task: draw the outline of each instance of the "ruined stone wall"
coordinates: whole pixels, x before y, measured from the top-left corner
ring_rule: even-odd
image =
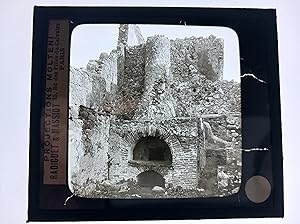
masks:
[[[142,119],[163,119],[173,117],[175,117],[175,114],[173,98],[169,90],[169,86],[172,80],[172,75],[170,72],[170,42],[168,38],[163,36],[156,35],[152,37],[149,37],[145,45],[145,79],[143,85],[145,89],[143,93],[141,105],[140,104],[138,110],[134,118],[135,120]]]
[[[112,84],[116,85],[117,83],[117,67],[118,51],[116,50],[112,50],[109,55],[106,53],[101,53],[98,60],[90,60],[88,64],[87,65],[87,70],[95,76],[98,76],[103,78],[105,82],[106,86],[105,87],[107,92],[111,92],[112,87],[111,86]]]
[[[215,81],[222,78],[223,74],[223,59],[224,45],[223,40],[212,35],[207,38],[198,37],[193,37],[182,39],[171,40],[171,71],[173,75],[175,80],[181,83],[182,82],[188,81],[191,77],[203,75],[210,80]]]
[[[87,70],[92,78],[92,84],[93,88],[88,99],[91,108],[117,115],[121,118],[126,119],[138,119],[151,116],[156,113],[155,111],[163,112],[167,117],[172,116],[182,117],[199,116],[203,114],[223,114],[240,111],[240,84],[233,81],[211,80],[206,74],[199,71],[197,63],[204,54],[202,50],[207,49],[210,56],[208,62],[211,66],[206,70],[213,71],[218,75],[214,78],[220,78],[223,66],[223,41],[213,36],[206,38],[187,38],[182,40],[178,39],[169,41],[167,37],[155,36],[148,39],[145,44],[129,47],[124,47],[124,56],[120,56],[122,50],[116,51],[112,51],[109,56],[103,52],[98,60],[90,61],[87,66]],[[123,58],[121,63],[117,61]],[[122,67],[121,72],[119,67]]]
[[[176,116],[182,117],[199,116],[203,114],[225,114],[233,112],[240,112],[240,84],[236,82],[222,80],[223,66],[223,56],[224,48],[223,40],[211,35],[209,38],[198,38],[194,37],[182,39],[171,40],[171,48],[170,52],[171,56],[171,65],[170,70],[174,79],[171,84],[171,94],[175,100],[175,110]]]
[[[102,54],[98,61],[90,61],[86,68],[70,68],[70,82],[69,105],[69,132],[68,145],[70,150],[68,154],[69,158],[68,168],[71,182],[70,189],[74,194],[89,197],[99,182],[107,179],[107,155],[110,118],[107,116],[95,117],[96,111],[104,111],[106,104],[115,84],[113,69],[108,69],[108,66],[116,67],[114,56],[111,54],[112,57]]]
[[[122,78],[119,78],[120,84],[119,82],[115,105],[115,113],[119,118],[128,119],[132,119],[138,107],[141,103],[142,94],[144,91],[145,69],[145,49],[143,45],[139,45],[125,49],[125,55],[126,59],[124,62]]]
[[[118,75],[117,68],[118,52],[114,49],[109,55],[105,53],[100,54],[99,59],[95,60],[90,60],[88,64],[86,70],[90,73],[92,80],[92,90],[89,95],[87,99],[89,103],[89,107],[97,109],[98,111],[107,112],[111,112],[112,107],[112,103],[114,99],[117,88],[117,77]]]
[[[82,128],[83,122],[79,118],[79,108],[81,105],[86,106],[88,105],[87,99],[92,89],[92,79],[89,73],[84,69],[75,68],[71,67],[70,70],[69,107],[69,128],[68,145],[69,149],[72,149],[72,153],[69,153],[68,158],[69,156],[68,171],[72,170],[72,173],[80,173],[80,165],[78,162],[78,158],[80,158],[83,152],[83,146],[81,141],[82,135]],[[69,186],[73,186],[71,183]]]
[[[240,112],[240,84],[233,81],[217,81],[213,82],[202,76],[198,77],[192,77],[187,81],[182,83],[174,84],[171,91],[174,98],[176,102],[175,107],[176,115],[180,117],[200,116],[204,114],[225,114],[237,112]]]
[[[81,137],[76,141],[80,144],[68,146],[71,147],[78,147],[69,154],[75,156],[73,167],[69,167],[72,171],[71,176],[72,184],[69,186],[73,186],[72,192],[76,195],[84,195],[88,197],[94,192],[97,185],[103,181],[108,179],[108,161],[109,137],[110,117],[97,114],[94,110],[81,106],[80,105],[77,121],[81,123],[81,128],[77,137]],[[73,121],[68,122],[72,125]],[[72,137],[72,133],[69,138]]]
[[[126,25],[119,27],[124,35],[120,35],[118,48],[109,54],[101,54],[99,59],[90,61],[85,69],[70,68],[70,110],[69,133],[69,146],[72,150],[69,169],[72,170],[71,186],[81,195],[91,196],[96,192],[98,187],[107,181],[117,184],[130,179],[135,180],[140,173],[149,170],[153,170],[162,175],[167,184],[188,189],[202,188],[211,196],[225,195],[237,191],[241,164],[241,150],[240,91],[240,83],[222,80],[223,60],[223,41],[213,36],[206,38],[191,38],[171,40],[163,36],[156,36],[148,38],[146,43],[130,47],[126,45]],[[152,164],[146,164],[132,160],[132,150],[139,139],[146,136],[159,136],[170,146],[173,162],[169,165],[156,163]]]
[[[70,67],[70,79],[69,94],[69,98],[70,116],[73,117],[77,118],[78,116],[79,110],[79,106],[81,105],[86,106],[89,104],[88,99],[93,87],[93,78],[91,74],[86,69],[82,68],[80,68]]]
[[[227,115],[211,116],[203,119],[204,124],[209,124],[211,130],[211,134],[206,127],[204,144],[205,146],[205,154],[206,162],[204,167],[199,171],[199,187],[205,190],[207,196],[227,196],[238,192],[241,181],[242,156],[241,145],[241,117],[239,113]]]

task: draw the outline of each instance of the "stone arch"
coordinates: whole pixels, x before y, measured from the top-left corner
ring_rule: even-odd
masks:
[[[137,182],[140,187],[153,188],[154,186],[158,186],[163,187],[165,186],[165,180],[162,175],[161,175],[155,171],[151,170],[150,170],[143,172],[138,175],[137,176]]]
[[[144,125],[143,127],[139,128],[128,133],[124,136],[124,139],[130,147],[128,155],[128,159],[131,160],[133,159],[133,150],[135,146],[141,138],[149,136],[150,137],[157,137],[163,140],[168,144],[172,158],[173,160],[175,156],[175,151],[180,151],[182,147],[181,144],[178,139],[163,126],[158,124],[148,123],[148,125]]]

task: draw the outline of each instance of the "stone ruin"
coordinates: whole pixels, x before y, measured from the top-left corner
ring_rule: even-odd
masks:
[[[238,192],[241,179],[241,121],[240,82],[223,80],[223,64],[224,48],[223,40],[212,35],[207,38],[195,37],[171,40],[167,37],[160,35],[151,36],[145,41],[137,25],[122,24],[119,28],[117,48],[109,53],[101,53],[99,59],[89,61],[86,68],[70,67],[69,118],[69,187],[74,194],[83,197],[123,197],[121,193],[128,191],[128,183],[124,188],[124,183],[131,182],[142,188],[152,188],[159,185],[166,193],[160,197],[167,197],[169,188],[182,190],[176,197],[226,196]],[[136,36],[136,44],[128,45],[128,34]],[[117,189],[116,194],[107,191],[106,186]]]

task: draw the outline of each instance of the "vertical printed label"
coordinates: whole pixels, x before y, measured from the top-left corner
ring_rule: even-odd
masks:
[[[66,184],[66,169],[67,163],[66,159],[67,147],[67,131],[68,109],[68,70],[69,34],[69,20],[51,20],[49,23],[47,49],[47,64],[45,73],[46,79],[45,107],[44,110],[44,124],[43,159],[44,163],[43,184]]]

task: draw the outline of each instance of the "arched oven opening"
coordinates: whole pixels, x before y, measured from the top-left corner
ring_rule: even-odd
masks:
[[[149,137],[144,137],[139,140],[135,146],[133,150],[133,161],[137,161],[155,163],[171,164],[172,162],[172,156],[171,151],[167,143],[163,140],[157,137],[147,136]]]

